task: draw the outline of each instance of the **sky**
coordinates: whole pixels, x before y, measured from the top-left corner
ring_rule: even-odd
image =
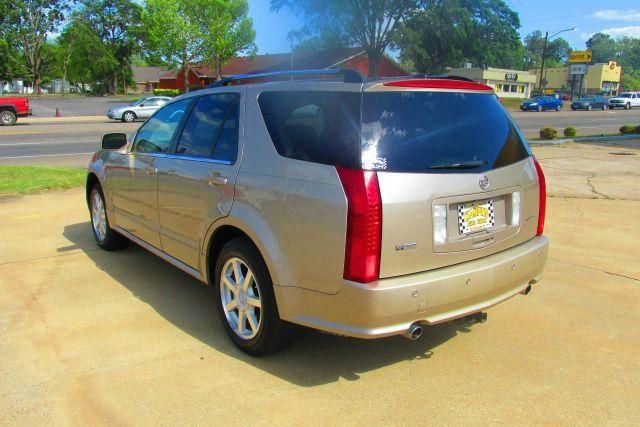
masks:
[[[576,30],[563,33],[558,37],[564,37],[575,50],[584,49],[586,40],[595,32],[605,32],[615,37],[627,35],[640,38],[640,0],[506,0],[510,7],[519,14],[521,22],[520,31],[522,38],[534,30],[549,31],[549,35],[564,29],[576,27]],[[289,31],[300,26],[300,19],[287,11],[270,12],[270,0],[249,0],[250,15],[253,20],[256,33],[256,42],[259,54],[289,52],[290,43],[287,37]]]

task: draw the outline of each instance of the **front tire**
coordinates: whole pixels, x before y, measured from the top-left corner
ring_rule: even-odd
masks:
[[[588,111],[592,111],[592,106],[590,105],[588,105],[587,109]]]
[[[15,124],[17,120],[17,118],[16,114],[9,110],[2,110],[4,111],[0,111],[0,125],[5,126],[11,126]]]
[[[630,103],[626,103],[628,104],[625,104],[624,109],[629,110],[631,107]]]
[[[270,276],[265,263],[256,247],[248,239],[238,238],[227,243],[222,249],[216,263],[214,281],[215,297],[219,316],[230,339],[239,349],[253,356],[265,355],[280,350],[290,343],[292,332],[292,325],[280,319]]]
[[[97,244],[103,249],[110,251],[118,250],[127,246],[129,242],[126,238],[111,228],[107,217],[105,199],[101,187],[95,184],[91,191],[89,200],[90,204],[91,221],[93,234]]]
[[[537,109],[538,112],[542,112],[543,111],[543,107],[542,106],[538,106]]]
[[[122,121],[125,122],[130,123],[135,121],[137,117],[135,113],[131,111],[125,111],[122,116]]]

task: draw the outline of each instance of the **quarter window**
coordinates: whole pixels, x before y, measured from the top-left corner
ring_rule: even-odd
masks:
[[[263,92],[259,98],[259,105],[270,137],[278,153],[285,157],[318,163],[356,168],[360,167],[360,148],[359,139],[361,94],[356,92],[317,92],[283,91],[281,92]]]
[[[185,99],[167,105],[161,109],[146,122],[137,133],[133,151],[140,153],[167,153],[170,149],[173,136],[186,111],[191,103],[191,99]]]
[[[176,149],[176,154],[195,157],[213,157],[221,160],[234,161],[236,156],[238,137],[238,121],[237,94],[214,94],[200,97],[189,116]]]

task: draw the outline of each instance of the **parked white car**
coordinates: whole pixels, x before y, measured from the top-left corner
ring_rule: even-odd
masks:
[[[620,108],[629,109],[633,107],[640,107],[640,93],[636,92],[624,92],[615,97],[609,99],[609,108],[611,109]]]
[[[173,98],[162,96],[158,96],[156,97],[143,98],[130,105],[121,106],[113,108],[107,111],[107,117],[116,120],[121,120],[124,122],[132,122],[138,119],[147,119],[161,107]]]

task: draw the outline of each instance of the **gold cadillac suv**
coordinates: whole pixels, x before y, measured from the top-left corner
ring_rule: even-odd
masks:
[[[95,240],[105,250],[115,250],[132,241],[184,271],[215,288],[215,304],[231,341],[253,356],[274,351],[289,343],[294,323],[351,337],[375,338],[401,334],[416,340],[424,327],[475,314],[520,293],[525,294],[540,280],[547,257],[548,240],[543,235],[546,193],[544,175],[523,136],[489,87],[461,78],[410,77],[367,81],[351,70],[320,70],[238,76],[177,98],[163,106],[127,140],[125,134],[106,134],[88,169],[87,196]]]

